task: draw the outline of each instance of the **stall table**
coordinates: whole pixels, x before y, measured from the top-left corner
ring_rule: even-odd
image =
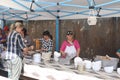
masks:
[[[25,67],[25,73],[22,75],[36,79],[38,79],[42,78],[42,79],[46,76],[47,78],[50,77],[50,79],[48,79],[44,78],[47,80],[60,80],[56,78],[61,78],[62,80],[62,77],[66,77],[67,80],[77,80],[75,79],[82,80],[84,79],[89,80],[120,80],[120,75],[116,73],[118,72],[114,71],[110,74],[109,74],[105,72],[103,72],[105,71],[101,69],[100,71],[96,72],[94,72],[91,68],[90,70],[86,70],[83,72],[77,71],[79,70],[74,69],[74,65],[73,64],[69,65],[63,65],[53,61],[48,62],[50,63],[44,63],[42,62],[38,64],[36,64],[32,62],[26,64]],[[70,76],[68,77],[65,76]],[[27,68],[26,66],[27,64]],[[27,72],[29,73],[26,73]]]

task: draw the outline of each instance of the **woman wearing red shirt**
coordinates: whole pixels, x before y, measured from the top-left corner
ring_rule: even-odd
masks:
[[[62,44],[61,48],[60,49],[61,57],[60,62],[62,62],[64,64],[70,64],[70,60],[76,56],[79,56],[80,52],[80,45],[78,41],[74,39],[74,36],[72,31],[68,31],[66,35],[66,39],[68,40],[65,40]]]

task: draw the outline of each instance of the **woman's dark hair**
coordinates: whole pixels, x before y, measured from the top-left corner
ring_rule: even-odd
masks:
[[[22,30],[24,34],[24,36],[25,36],[29,35],[27,34],[27,30],[28,29],[24,28]]]
[[[44,31],[43,34],[43,36],[49,36],[50,34],[50,32],[48,31]]]
[[[43,34],[43,36],[47,36],[51,38],[49,39],[53,39],[53,38],[49,31],[44,31]]]

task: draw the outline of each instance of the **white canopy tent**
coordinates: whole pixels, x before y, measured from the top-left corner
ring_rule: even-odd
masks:
[[[120,0],[0,0],[0,19],[3,20],[36,20],[56,20],[56,49],[58,52],[59,48],[59,20],[66,19],[80,19],[87,18],[92,15],[90,13],[91,10],[95,12],[94,13],[93,16],[100,17],[119,17],[120,15]]]
[[[47,20],[56,19],[56,17],[59,17],[59,19],[76,19],[87,18],[89,16],[90,10],[91,9],[95,10],[95,15],[99,17],[119,17],[120,15],[120,0],[0,0],[0,10],[1,8],[0,15],[0,19],[11,20]]]

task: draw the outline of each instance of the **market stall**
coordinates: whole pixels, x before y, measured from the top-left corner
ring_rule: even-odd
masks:
[[[103,35],[107,34],[113,34],[112,36],[114,36],[114,32],[116,32],[113,30],[117,30],[119,32],[118,27],[120,25],[114,24],[118,22],[118,18],[113,19],[116,21],[117,22],[112,21],[111,22],[112,23],[108,25],[111,26],[111,24],[112,24],[117,26],[117,28],[113,29],[114,26],[112,27],[113,31],[113,33],[111,29],[101,28],[100,28],[102,24],[98,24],[98,30],[96,30],[96,32],[99,32],[100,29],[104,31],[104,33],[101,32],[94,36],[92,35],[95,33],[88,34],[90,33],[87,33],[88,36],[92,36],[91,35],[95,38],[87,38],[87,36],[84,37],[84,33],[84,32],[81,31],[89,32],[95,32],[95,31],[96,27],[91,29],[95,29],[92,31],[88,31],[88,28],[92,25],[96,25],[97,19],[97,18],[104,17],[116,17],[120,16],[119,14],[120,10],[119,11],[120,4],[120,0],[101,0],[97,1],[93,0],[54,0],[53,1],[49,0],[41,0],[43,1],[37,0],[0,0],[0,7],[1,11],[0,14],[0,18],[3,22],[9,20],[22,20],[27,22],[30,20],[35,20],[33,21],[40,20],[55,20],[55,24],[54,21],[52,24],[54,24],[53,26],[55,29],[55,41],[56,39],[55,46],[55,50],[58,51],[59,51],[60,41],[60,20],[73,19],[85,19],[83,26],[79,29],[74,27],[76,30],[75,32],[82,32],[84,39],[85,37],[86,42],[83,43],[87,43],[89,39],[93,39],[96,40],[96,43],[102,40],[98,45],[99,47],[99,44],[104,44],[106,40],[103,39]],[[120,79],[119,74],[115,71],[109,74],[104,71],[103,68],[96,72],[91,69],[87,71],[88,70],[84,70],[84,72],[82,73],[74,68],[74,65],[70,65],[68,66],[59,64],[54,62],[55,61],[45,64],[41,63],[37,64],[32,63],[32,60],[30,60],[31,62],[28,61],[27,65],[25,65],[25,72],[23,75],[23,76],[30,77],[37,79],[50,80],[62,80],[66,79],[71,80],[78,80],[82,79],[91,80],[98,80],[109,79],[107,80],[113,79],[118,80]],[[87,46],[84,51],[85,54],[85,51],[88,55],[89,57],[89,53],[92,54],[93,54],[93,50],[92,48],[97,46],[93,45],[91,49]],[[79,23],[81,22],[77,21],[78,27],[83,23],[83,22]],[[70,22],[72,23],[68,22],[69,24],[74,26],[74,21]],[[98,47],[96,51],[98,50],[98,52],[102,51],[101,48]],[[114,40],[108,43],[113,43],[116,41]],[[107,49],[110,51],[111,51],[111,47]],[[34,31],[35,32],[34,28],[30,30]],[[86,23],[88,23],[87,28],[86,27]],[[99,37],[100,35],[100,39],[95,37]],[[106,46],[102,48],[102,49],[106,48]],[[58,76],[62,74],[65,74],[61,76]],[[62,25],[64,22],[61,21]],[[107,35],[106,35],[105,38],[109,36]],[[108,19],[108,24],[110,21]],[[79,33],[77,37],[79,38]],[[48,25],[45,25],[48,27],[49,23]],[[88,43],[92,43],[92,40],[91,42]],[[110,37],[109,40],[111,39]],[[92,19],[91,17],[92,15]],[[102,38],[101,36],[102,34]]]

